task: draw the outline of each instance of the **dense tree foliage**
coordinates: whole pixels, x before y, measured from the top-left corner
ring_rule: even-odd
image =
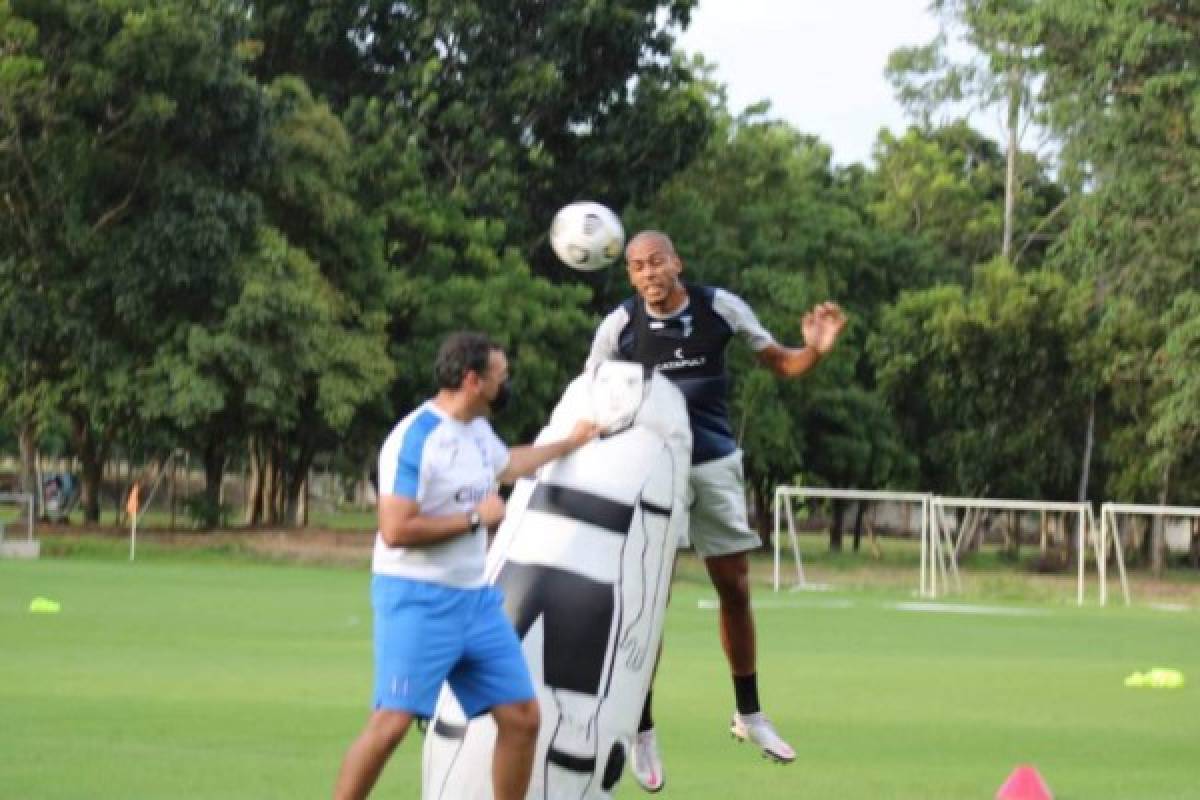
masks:
[[[207,492],[194,504],[206,525],[222,522],[221,476],[244,470],[251,488],[242,519],[251,524],[303,524],[306,478],[317,461],[361,476],[390,425],[431,392],[430,360],[441,336],[458,327],[485,329],[509,349],[518,401],[497,423],[507,439],[529,438],[583,360],[598,316],[630,292],[621,266],[587,276],[560,268],[544,242],[548,219],[565,202],[592,198],[616,208],[630,229],[662,228],[676,240],[688,277],[742,294],[781,342],[799,343],[799,317],[816,301],[836,299],[852,318],[838,351],[803,381],[779,382],[735,347],[733,412],[756,508],[780,482],[1067,499],[1082,497],[1195,504],[1200,485],[1200,237],[1200,10],[1165,0],[936,0],[943,35],[928,45],[895,52],[887,71],[916,124],[905,131],[881,131],[871,165],[834,166],[829,145],[772,117],[767,104],[734,113],[703,57],[674,49],[697,0],[416,0],[402,4],[377,0],[0,0],[0,429],[21,457],[26,487],[39,449],[77,458],[90,519],[99,514],[101,468],[115,456],[155,460],[182,449],[206,467]],[[963,104],[1003,109],[1009,136],[998,144],[961,121]],[[1031,119],[1054,135],[1054,159],[1021,151],[1018,132]],[[952,34],[975,56],[953,62]]]

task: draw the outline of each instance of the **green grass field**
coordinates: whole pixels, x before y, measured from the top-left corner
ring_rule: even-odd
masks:
[[[1076,609],[1060,601],[1005,599],[990,613],[936,613],[901,610],[913,587],[774,594],[758,581],[760,668],[765,707],[801,753],[796,765],[771,765],[726,733],[733,698],[717,642],[711,591],[685,561],[670,610],[655,703],[668,780],[663,798],[909,798],[916,800],[991,798],[1013,765],[1036,763],[1059,800],[1200,798],[1195,756],[1200,739],[1200,611],[1169,612],[1147,607]],[[0,798],[316,798],[327,796],[342,753],[366,717],[370,680],[370,621],[366,571],[260,564],[234,554],[178,557],[152,551],[135,565],[120,561],[120,545],[70,558],[0,564]],[[386,770],[376,797],[418,798],[420,737],[413,735]],[[1124,675],[1154,666],[1179,667],[1192,682],[1181,690],[1124,689]],[[58,615],[31,614],[26,609],[36,595],[62,602]],[[643,796],[626,774],[617,797]]]

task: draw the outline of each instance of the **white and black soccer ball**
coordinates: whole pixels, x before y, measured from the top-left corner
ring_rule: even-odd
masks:
[[[588,201],[581,201],[566,205],[557,212],[551,226],[549,238],[554,252],[567,267],[582,271],[595,271],[608,266],[619,257],[624,246],[625,236],[623,225],[614,212],[602,204]]]

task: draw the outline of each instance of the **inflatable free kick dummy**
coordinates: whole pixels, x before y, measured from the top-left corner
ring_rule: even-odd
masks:
[[[489,556],[488,579],[504,588],[506,611],[517,629],[537,692],[542,720],[528,798],[540,800],[589,800],[609,797],[627,762],[657,655],[676,547],[687,527],[687,492],[691,439],[684,398],[668,380],[635,364],[613,360],[574,380],[565,393],[538,441],[562,437],[579,418],[591,418],[603,426],[606,434],[516,485]],[[451,690],[444,688],[425,740],[423,763],[423,800],[473,800],[492,797],[491,766],[496,727],[488,714],[467,721]]]

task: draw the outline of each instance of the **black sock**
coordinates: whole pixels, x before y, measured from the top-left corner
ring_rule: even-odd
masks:
[[[760,711],[756,673],[744,676],[733,675],[736,704],[738,713],[745,715],[756,713]]]
[[[639,733],[651,730],[654,726],[651,707],[652,691],[647,693],[638,729]]]

